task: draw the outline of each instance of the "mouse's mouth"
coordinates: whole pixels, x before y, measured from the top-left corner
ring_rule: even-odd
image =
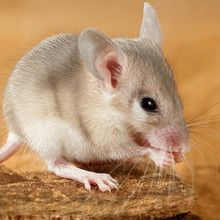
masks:
[[[181,151],[179,152],[168,150],[168,149],[155,146],[153,146],[150,142],[143,134],[139,132],[135,132],[133,135],[134,140],[138,145],[142,147],[151,148],[157,151],[163,151],[167,153],[172,154],[176,162],[179,162],[183,160],[183,153]]]

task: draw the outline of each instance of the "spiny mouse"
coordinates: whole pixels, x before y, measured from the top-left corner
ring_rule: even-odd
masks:
[[[182,103],[176,87],[172,72],[163,54],[161,47],[162,38],[158,18],[154,9],[150,4],[145,3],[142,23],[139,37],[134,39],[122,38],[111,39],[102,33],[90,28],[85,30],[78,36],[71,34],[60,34],[46,39],[30,51],[18,62],[10,76],[5,90],[3,104],[4,115],[7,123],[9,132],[6,143],[0,150],[0,162],[4,161],[16,151],[22,143],[28,144],[45,162],[50,171],[61,177],[78,181],[84,184],[85,188],[91,190],[91,184],[96,184],[101,191],[110,191],[118,186],[118,182],[108,174],[91,172],[80,168],[72,162],[77,161],[83,163],[102,163],[110,161],[117,161],[135,158],[148,157],[161,167],[168,166],[183,159],[183,154],[189,149],[187,128],[184,120]]]

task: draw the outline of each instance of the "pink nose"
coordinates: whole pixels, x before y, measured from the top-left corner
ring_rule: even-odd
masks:
[[[180,146],[181,142],[181,138],[180,135],[176,134],[178,133],[173,132],[168,134],[165,136],[165,139],[168,145],[170,145],[170,146],[175,148],[176,147]]]

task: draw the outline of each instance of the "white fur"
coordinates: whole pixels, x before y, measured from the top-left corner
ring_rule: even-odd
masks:
[[[148,121],[148,117],[149,117],[146,113],[146,111],[145,111],[141,108],[140,103],[138,100],[135,100],[133,103],[132,108],[132,112],[133,112],[131,120],[131,123],[136,127],[140,127],[143,123]],[[146,134],[148,134],[147,123],[145,125],[145,126],[144,130]]]
[[[52,118],[54,119],[43,119],[34,123],[25,126],[25,132],[27,139],[28,144],[30,145],[32,149],[38,153],[46,160],[55,160],[64,156],[68,158],[72,157],[72,159],[81,160],[83,161],[88,159],[89,151],[89,147],[90,143],[89,143],[81,132],[66,122],[60,119]]]
[[[115,93],[111,93],[107,91],[103,88],[102,90],[102,94],[104,101],[109,102],[115,97]]]
[[[133,104],[132,108],[134,115],[137,115],[134,117],[142,118],[140,119],[146,120],[146,112],[141,108],[140,103],[138,100],[135,100]]]
[[[115,129],[117,129],[117,122],[119,125],[118,130],[121,130],[120,123],[118,123],[120,119],[119,115],[110,114],[109,111],[101,111],[97,120],[97,124],[98,128],[95,128],[94,131],[98,131],[98,133],[93,135],[97,138],[88,141],[86,134],[81,130],[60,119],[44,119],[25,126],[25,134],[28,143],[33,150],[40,154],[43,159],[47,161],[54,161],[60,158],[64,157],[70,160],[77,160],[81,162],[97,161],[101,161],[111,159],[120,159],[120,153],[126,155],[126,146],[127,142],[125,142],[126,138],[122,133],[115,132],[110,131],[112,126]],[[103,124],[99,123],[98,120],[102,120],[106,122]]]

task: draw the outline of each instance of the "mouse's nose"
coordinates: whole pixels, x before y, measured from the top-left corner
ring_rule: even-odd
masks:
[[[172,132],[170,133],[169,133],[165,135],[165,139],[168,145],[175,149],[175,148],[180,146],[181,142],[181,136],[176,132]]]
[[[162,136],[164,140],[164,144],[166,145],[167,150],[173,151],[174,152],[178,152],[182,151],[182,148],[185,142],[184,134],[183,134],[182,130],[179,129],[175,127],[167,127],[162,130]]]
[[[156,130],[150,135],[148,137],[149,142],[151,146],[155,148],[162,149],[168,152],[186,152],[189,150],[188,137],[186,132],[182,129],[177,127],[171,126],[167,127],[164,127],[160,129]]]

